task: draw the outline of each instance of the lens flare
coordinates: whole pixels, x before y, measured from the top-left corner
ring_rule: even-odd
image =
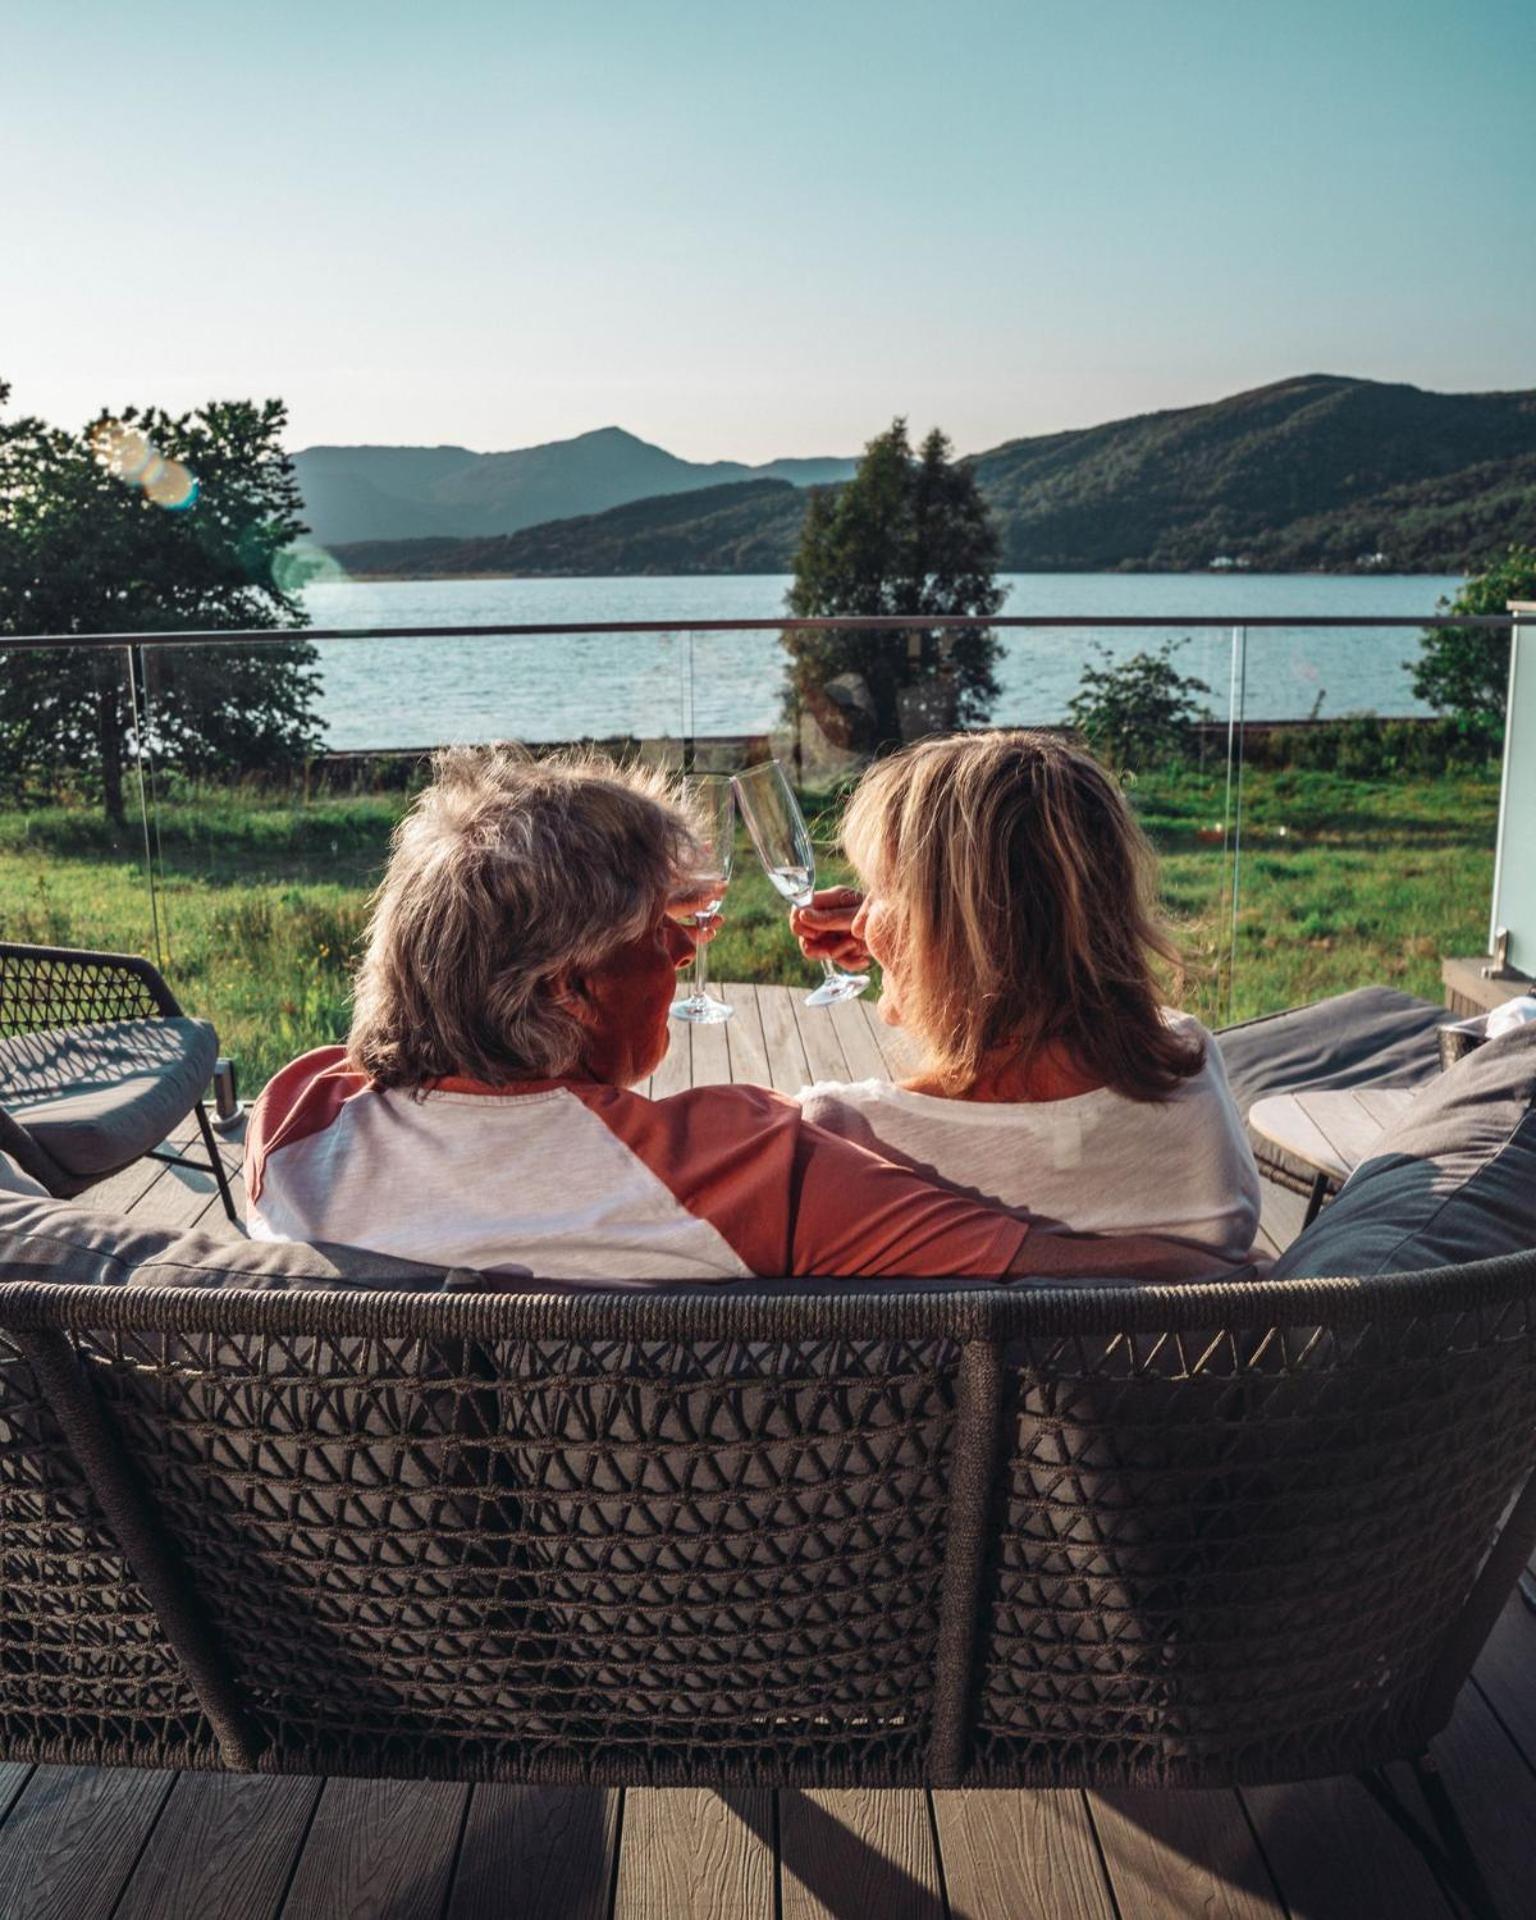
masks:
[[[130,483],[138,481],[156,456],[149,438],[140,430],[111,419],[98,424],[92,434],[93,454],[98,463],[116,477]]]
[[[93,458],[108,472],[128,485],[137,485],[151,503],[173,512],[185,511],[197,502],[199,489],[197,479],[183,463],[163,456],[142,430],[111,419],[98,423],[91,434]]]
[[[183,511],[193,504],[197,495],[197,481],[181,462],[157,458],[153,464],[153,470],[145,474],[141,484],[146,497],[155,504],[170,511]]]
[[[346,581],[350,577],[344,567],[324,548],[302,540],[294,543],[276,556],[272,564],[274,581],[281,591],[288,593],[301,593],[308,587]]]

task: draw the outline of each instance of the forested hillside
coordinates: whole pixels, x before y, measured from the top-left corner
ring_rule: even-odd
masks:
[[[797,540],[807,495],[789,483],[768,480],[735,484],[627,504],[600,514],[563,519],[498,538],[458,541],[365,542],[333,548],[336,558],[350,572],[424,577],[472,575],[766,573],[786,571]]]
[[[1008,442],[974,459],[980,486],[997,523],[1006,570],[1200,570],[1222,555],[1258,570],[1349,570],[1366,565],[1401,572],[1477,571],[1513,543],[1536,540],[1536,393],[1440,395],[1405,386],[1309,375],[1198,407],[1141,416],[1093,428]],[[371,544],[340,549],[342,562],[358,571],[418,574],[784,572],[791,564],[807,495],[782,481],[755,481],[632,502],[611,511],[532,526],[503,539]]]

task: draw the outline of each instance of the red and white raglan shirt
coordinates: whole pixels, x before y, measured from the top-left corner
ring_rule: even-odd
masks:
[[[703,1086],[659,1100],[578,1077],[494,1087],[449,1077],[418,1091],[378,1090],[334,1046],[306,1054],[270,1081],[252,1112],[246,1154],[250,1230],[255,1238],[338,1242],[434,1264],[547,1280],[611,1283],[818,1275],[1002,1277],[1017,1258],[1029,1221],[946,1191],[806,1121],[794,1101],[754,1086]]]

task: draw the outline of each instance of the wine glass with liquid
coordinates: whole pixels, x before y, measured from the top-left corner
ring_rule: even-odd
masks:
[[[736,802],[731,776],[705,774],[686,777],[683,783],[683,804],[693,826],[700,853],[698,885],[685,917],[695,928],[719,911],[727,889],[734,851]],[[691,991],[674,1001],[670,1010],[673,1017],[698,1024],[715,1024],[731,1019],[734,1008],[708,993],[708,943],[701,940],[696,946]]]
[[[781,764],[775,759],[735,775],[735,796],[755,849],[771,884],[792,905],[810,906],[816,885],[815,855],[810,833],[796,797]],[[823,958],[824,982],[805,998],[808,1006],[826,1006],[861,995],[869,985],[869,975],[847,974]]]

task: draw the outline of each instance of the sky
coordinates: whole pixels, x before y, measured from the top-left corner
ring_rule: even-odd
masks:
[[[1206,399],[1306,371],[1353,374],[1457,391],[1536,386],[1536,0],[775,0],[461,0],[172,5],[163,0],[0,0],[0,378],[13,383],[12,408],[79,425],[103,408],[280,395],[291,409],[290,447],[348,441],[513,448],[617,424],[694,460],[850,453],[898,414],[948,430],[960,450]]]

